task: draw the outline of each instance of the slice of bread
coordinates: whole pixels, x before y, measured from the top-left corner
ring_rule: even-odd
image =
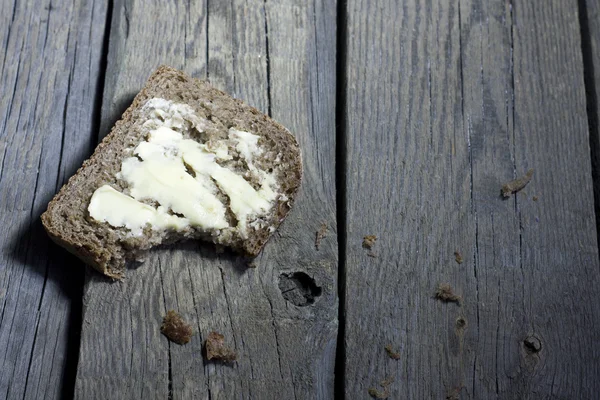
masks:
[[[127,262],[141,259],[142,253],[155,246],[190,239],[202,239],[231,248],[250,257],[256,256],[289,212],[300,185],[302,172],[301,155],[297,141],[287,129],[255,109],[200,80],[194,79],[173,68],[162,66],[152,74],[144,87],[105,139],[99,144],[94,153],[56,195],[41,218],[45,228],[52,239],[107,276],[117,279],[123,278]],[[186,168],[175,180],[170,176],[156,184],[175,185],[178,189],[160,191],[154,196],[152,186],[135,174],[150,162],[145,148],[157,149],[162,161],[175,162]],[[152,216],[160,215],[160,224],[133,218],[128,208],[116,206],[108,201],[107,193],[116,196]],[[173,150],[176,142],[163,143],[158,131],[189,147]],[[203,156],[188,163],[186,151],[190,148]],[[206,156],[212,165],[210,171],[201,165]],[[189,194],[199,183],[203,186],[199,193]],[[159,163],[158,173],[169,172]],[[185,199],[197,199],[192,205]]]

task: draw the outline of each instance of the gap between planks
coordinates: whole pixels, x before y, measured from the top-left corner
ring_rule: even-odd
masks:
[[[336,102],[335,106],[336,138],[336,172],[335,170],[338,244],[338,331],[335,366],[334,399],[345,399],[345,362],[346,358],[345,337],[346,259],[346,212],[347,208],[346,187],[347,161],[346,126],[347,122],[346,113],[346,68],[347,46],[347,0],[337,0],[336,71]]]
[[[589,133],[591,164],[596,224],[597,235],[600,239],[600,136],[600,129],[598,111],[598,95],[595,80],[596,73],[594,63],[594,56],[588,9],[586,0],[578,0],[578,11],[581,39],[585,92],[586,108]]]

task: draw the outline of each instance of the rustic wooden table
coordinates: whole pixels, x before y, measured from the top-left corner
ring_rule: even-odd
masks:
[[[361,399],[379,395],[395,399],[594,399],[600,389],[600,276],[597,229],[599,173],[600,5],[597,0],[326,0],[316,1],[272,0],[104,1],[0,0],[0,241],[0,399],[98,398],[123,399]],[[126,282],[111,283],[47,240],[38,218],[55,192],[89,155],[158,64],[169,64],[201,77],[275,117],[294,132],[303,148],[305,178],[296,207],[257,261],[257,269],[247,270],[235,256],[192,243],[157,251],[139,269],[129,270]],[[167,309],[176,309],[192,322],[197,336],[186,346],[171,345],[158,330]],[[201,341],[213,330],[223,333],[240,355],[232,366],[204,361]],[[500,186],[533,167],[533,182],[507,201],[500,198]],[[434,299],[437,284],[449,283],[463,300],[457,304]],[[371,251],[361,247],[364,235],[379,237]],[[315,234],[324,223],[329,229],[316,250]],[[398,355],[394,360],[383,348],[389,344]],[[308,275],[320,289],[305,287]]]

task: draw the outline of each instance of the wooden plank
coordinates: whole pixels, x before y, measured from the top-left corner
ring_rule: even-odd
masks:
[[[345,287],[345,393],[347,398],[366,397],[369,387],[385,392],[379,381],[394,378],[388,389],[391,398],[592,398],[599,386],[595,328],[600,322],[600,311],[595,301],[599,276],[578,17],[574,0],[538,3],[473,0],[389,3],[375,4],[361,0],[349,0],[347,8],[348,28],[345,145],[347,149],[347,192]],[[534,179],[525,190],[508,200],[500,199],[501,184],[522,174],[529,168],[535,168]],[[462,298],[461,305],[447,304],[433,298],[437,283],[448,282]],[[367,233],[379,236],[371,258],[360,244]],[[399,361],[389,358],[383,348],[389,343],[400,355]],[[465,261],[458,264],[453,252],[459,251]]]
[[[337,253],[334,169],[335,133],[335,3],[330,1],[299,5],[290,2],[236,1],[230,2],[203,2],[155,4],[136,1],[117,1],[114,8],[103,114],[103,133],[107,130],[156,66],[165,63],[185,70],[198,77],[206,77],[217,86],[271,114],[296,134],[303,150],[305,174],[301,193],[293,211],[257,261],[257,269],[248,270],[241,259],[228,253],[217,255],[211,247],[190,243],[154,252],[140,269],[128,270],[126,282],[110,283],[93,272],[88,276],[84,298],[84,321],[76,390],[76,398],[87,398],[94,393],[109,392],[120,398],[166,398],[170,392],[173,398],[331,398],[333,394],[334,363],[337,329]],[[323,292],[313,305],[299,307],[284,299],[279,285],[288,283],[281,274],[302,271],[313,277]],[[194,327],[196,334],[186,346],[171,345],[159,333],[161,319],[167,309],[177,309]],[[222,333],[239,354],[239,360],[232,366],[206,362],[202,356],[202,343],[212,329]],[[317,252],[314,245],[315,234],[323,221],[331,228]]]
[[[525,298],[527,335],[540,339],[542,351],[526,358],[523,366],[532,369],[523,383],[524,391],[559,397],[594,398],[600,386],[597,376],[600,371],[598,341],[594,332],[600,321],[600,309],[597,304],[599,282],[598,248],[594,215],[589,142],[578,15],[576,1],[554,1],[539,9],[526,1],[516,9],[514,16],[515,138],[515,163],[523,168],[537,167],[535,185],[528,191],[539,196],[539,202],[523,202],[521,208],[521,250],[525,284],[529,287],[529,298]]]
[[[83,267],[74,258],[51,244],[40,223],[39,216],[66,177],[70,176],[90,153],[95,138],[93,117],[98,92],[106,10],[105,2],[91,1],[53,3],[48,0],[21,2],[1,1],[0,50],[0,128],[0,234],[2,250],[0,258],[0,374],[0,398],[51,399],[70,396],[73,390],[74,368],[77,358],[77,324],[83,277]]]
[[[597,230],[600,225],[600,104],[598,100],[600,93],[600,5],[597,1],[591,0],[579,2],[579,9],[582,39],[582,48],[586,89],[586,94],[588,118],[588,123],[590,130],[590,141],[592,161],[592,171],[594,182],[594,191],[596,210],[596,216]]]

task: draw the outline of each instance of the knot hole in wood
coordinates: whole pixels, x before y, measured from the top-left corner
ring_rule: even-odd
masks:
[[[285,300],[299,307],[302,307],[314,304],[317,297],[321,296],[322,292],[322,288],[316,284],[315,280],[305,273],[300,271],[290,273],[282,273],[279,278],[279,288]]]
[[[542,350],[542,345],[541,341],[537,336],[533,335],[531,335],[526,338],[523,343],[524,343],[525,349],[530,353],[537,353]]]

